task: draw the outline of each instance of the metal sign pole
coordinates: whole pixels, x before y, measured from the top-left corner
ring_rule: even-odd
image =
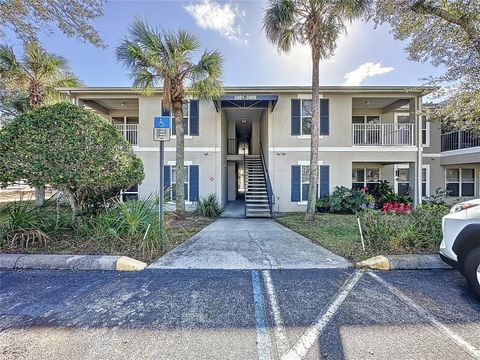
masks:
[[[164,211],[164,142],[170,140],[170,125],[171,121],[170,117],[160,116],[155,116],[153,124],[153,135],[154,141],[159,141],[159,206],[158,210],[159,220],[159,229],[160,233],[161,247],[164,243],[165,232]]]
[[[159,141],[159,158],[160,156],[159,164],[160,168],[159,199],[159,224],[160,238],[162,245],[164,242],[164,141]]]

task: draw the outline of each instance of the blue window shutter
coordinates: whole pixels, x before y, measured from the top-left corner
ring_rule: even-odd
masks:
[[[193,136],[198,136],[199,134],[199,101],[197,100],[191,100],[190,103],[190,135]]]
[[[291,135],[300,135],[300,129],[301,125],[300,112],[301,100],[299,99],[292,99],[291,102]]]
[[[167,189],[170,185],[170,178],[171,170],[170,172],[171,166],[165,165],[164,168],[164,189]]]
[[[301,172],[301,166],[299,165],[292,165],[291,168],[291,201],[294,202],[299,202],[300,200],[300,186],[301,178],[300,180]]]
[[[320,135],[329,135],[329,99],[320,99]]]
[[[329,194],[329,165],[320,165],[320,183],[319,196],[320,198],[324,198],[328,196]]]
[[[189,166],[190,176],[190,193],[189,200],[192,201],[198,201],[199,197],[199,166],[197,165],[191,165]]]
[[[165,109],[164,108],[162,105],[162,116],[170,116],[170,111]]]

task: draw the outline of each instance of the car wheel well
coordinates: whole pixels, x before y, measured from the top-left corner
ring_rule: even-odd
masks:
[[[475,249],[480,247],[480,224],[470,224],[465,227],[458,235],[453,246],[453,250],[457,256],[462,269],[462,267],[465,260],[469,253]]]

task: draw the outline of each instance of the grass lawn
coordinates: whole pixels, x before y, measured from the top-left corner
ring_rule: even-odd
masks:
[[[102,241],[98,239],[81,237],[72,230],[66,230],[61,233],[50,235],[46,246],[36,243],[25,248],[17,244],[12,244],[4,239],[0,241],[0,253],[20,253],[43,254],[63,254],[86,255],[121,255],[128,256],[149,263],[163,255],[188,239],[213,221],[213,219],[197,216],[195,217],[188,217],[182,220],[170,220],[167,227],[167,243],[164,248],[153,253],[145,254],[139,249],[138,244],[120,240],[112,241]]]
[[[297,213],[293,214],[282,215],[275,218],[278,222],[287,227],[308,238],[313,242],[328,249],[333,252],[352,261],[360,261],[379,254],[363,252],[360,235],[355,214],[351,215],[331,214],[327,213],[317,214],[314,222],[304,221],[304,213]]]

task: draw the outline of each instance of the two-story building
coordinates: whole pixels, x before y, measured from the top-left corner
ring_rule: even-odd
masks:
[[[188,205],[202,196],[214,192],[224,207],[233,201],[244,201],[246,216],[269,216],[270,212],[305,211],[307,195],[311,131],[311,88],[297,86],[226,87],[224,97],[210,101],[190,99],[184,105],[185,137],[185,192]],[[467,130],[442,135],[439,124],[431,124],[419,115],[422,108],[422,98],[433,89],[426,87],[380,86],[345,87],[341,86],[327,86],[320,89],[319,187],[320,197],[332,192],[338,186],[355,187],[372,186],[380,180],[387,180],[400,193],[409,194],[417,204],[421,202],[421,197],[433,194],[437,188],[448,188],[453,198],[468,198],[479,195],[480,161],[480,139]],[[153,140],[153,117],[167,114],[162,108],[161,88],[152,96],[145,96],[130,88],[63,88],[62,92],[68,94],[76,104],[88,107],[111,121],[132,145],[145,166],[145,180],[137,187],[127,190],[125,196],[146,197],[159,190],[159,144]],[[165,185],[172,199],[175,195],[175,128],[171,140],[165,143]]]

